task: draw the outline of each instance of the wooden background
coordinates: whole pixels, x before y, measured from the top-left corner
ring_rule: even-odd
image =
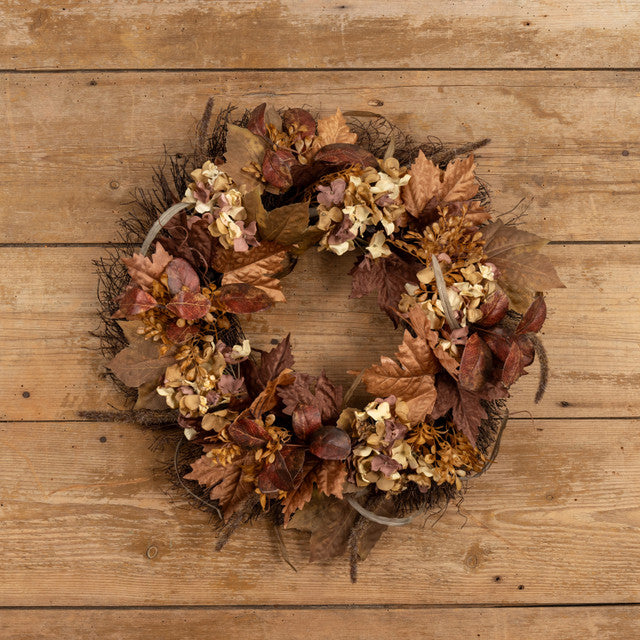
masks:
[[[56,1],[2,0],[0,7],[0,213],[0,637],[14,639],[73,638],[389,638],[640,638],[640,466],[639,205],[640,3],[636,0],[533,1],[489,0],[335,0],[202,0]],[[519,383],[498,462],[437,523],[433,517],[385,534],[352,586],[345,562],[307,565],[303,538],[291,531],[285,538],[297,573],[280,560],[271,534],[261,525],[243,529],[219,555],[207,516],[167,495],[168,482],[155,472],[160,454],[150,449],[154,436],[128,424],[83,422],[78,412],[117,403],[90,331],[96,328],[94,259],[103,254],[134,187],[147,185],[163,150],[188,151],[194,125],[209,95],[247,107],[268,99],[279,106],[315,105],[325,114],[336,108],[376,110],[421,135],[433,134],[452,144],[489,136],[494,141],[479,154],[480,175],[490,183],[497,211],[506,211],[523,198],[530,205],[525,227],[553,240],[549,250],[567,287],[548,296],[550,312],[544,336],[552,367],[550,390],[541,405],[533,406],[533,379]],[[259,344],[292,330],[299,368],[326,371],[345,383],[345,369],[369,364],[394,339],[370,300],[348,301],[348,261],[309,255],[285,286],[291,304],[250,322],[249,332]]]

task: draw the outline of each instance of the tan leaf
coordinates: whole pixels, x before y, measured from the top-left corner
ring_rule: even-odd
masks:
[[[164,397],[159,395],[156,391],[161,377],[159,376],[157,380],[145,383],[138,388],[138,394],[134,409],[137,410],[144,409],[160,411],[163,410],[168,410],[168,406]]]
[[[277,391],[279,386],[286,386],[291,384],[295,381],[295,377],[291,369],[284,369],[277,377],[269,381],[262,392],[255,398],[250,406],[250,410],[254,417],[259,417],[264,413],[274,408],[279,401]]]
[[[247,475],[243,469],[253,463],[253,456],[250,454],[245,457],[226,465],[218,465],[205,455],[195,461],[192,465],[192,471],[183,477],[189,480],[195,480],[200,484],[211,488],[210,495],[211,500],[217,500],[226,522],[241,506],[244,500],[254,492],[254,483],[247,480]]]
[[[261,239],[267,241],[277,243],[284,246],[289,246],[298,242],[302,239],[309,222],[309,202],[301,202],[277,208],[271,211],[258,211],[256,219]]]
[[[497,281],[509,297],[512,308],[521,313],[525,313],[533,301],[536,293],[554,288],[564,288],[549,258],[537,250],[547,244],[547,240],[511,225],[505,225],[499,220],[481,229],[485,240],[485,250],[487,261],[494,264],[501,273]]]
[[[293,514],[311,500],[315,485],[322,494],[331,495],[341,499],[343,495],[343,486],[347,476],[347,470],[344,462],[332,460],[318,460],[314,459],[305,464],[303,479],[299,486],[294,490],[287,493],[286,497],[282,501],[285,527]]]
[[[222,263],[218,264],[216,268],[224,273],[221,285],[241,283],[252,285],[265,291],[274,302],[285,302],[285,297],[281,290],[280,280],[272,276],[281,270],[287,254],[280,246],[272,243],[264,243],[245,252],[227,252]]]
[[[139,253],[135,253],[130,257],[122,259],[133,282],[142,287],[145,291],[149,291],[155,281],[159,279],[166,267],[173,258],[162,246],[157,242],[154,254],[150,259],[144,256]]]
[[[464,201],[472,199],[478,193],[478,184],[475,175],[475,164],[473,155],[469,155],[466,159],[455,159],[448,164],[444,172],[439,197],[440,201],[445,203],[449,202]]]
[[[357,141],[357,134],[351,132],[344,117],[338,107],[335,114],[326,118],[319,119],[317,125],[317,136],[314,145],[318,148],[331,144],[340,143],[355,144]]]
[[[439,368],[439,364],[431,349],[424,338],[419,337],[413,338],[409,332],[405,331],[403,342],[400,346],[395,356],[400,364],[388,357],[382,355],[380,365],[375,365],[365,370],[362,378],[369,392],[374,395],[383,398],[393,395],[406,402],[408,409],[408,418],[412,424],[419,422],[431,411],[436,399],[436,392],[434,382],[434,377]]]
[[[442,171],[420,151],[416,159],[409,169],[408,173],[411,177],[409,181],[402,189],[402,199],[407,210],[415,216],[419,215],[430,200],[434,197],[438,198],[441,186],[440,178]]]
[[[266,144],[262,138],[252,133],[247,129],[229,123],[227,136],[225,156],[225,163],[222,168],[243,191],[247,192],[257,187],[261,190],[265,187],[257,178],[243,170],[254,162],[261,167],[266,148]]]

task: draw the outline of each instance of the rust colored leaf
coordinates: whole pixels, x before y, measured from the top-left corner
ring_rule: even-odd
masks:
[[[469,338],[464,348],[460,364],[459,375],[459,383],[461,387],[469,390],[478,391],[482,389],[488,380],[492,369],[492,361],[491,350],[481,337],[476,333]]]
[[[177,293],[167,305],[167,309],[179,317],[187,320],[194,321],[203,317],[209,312],[211,304],[209,299],[202,294],[187,290],[184,290]]]
[[[547,308],[543,296],[536,296],[536,297],[522,318],[515,331],[516,335],[530,333],[537,333],[542,327],[546,319]]]
[[[484,334],[484,339],[494,355],[502,362],[507,358],[511,346],[512,336],[506,332],[505,328],[499,327],[494,327],[491,331]]]
[[[293,183],[291,172],[291,167],[296,161],[291,151],[284,149],[277,149],[275,152],[271,149],[266,149],[262,164],[262,173],[264,178],[267,183],[283,191],[287,190]]]
[[[199,334],[200,330],[196,325],[186,325],[180,328],[174,321],[168,325],[165,333],[166,337],[173,343],[177,345],[181,345],[186,343],[192,338]]]
[[[247,125],[247,129],[258,136],[266,136],[268,124],[279,131],[282,127],[282,119],[276,110],[271,106],[267,106],[267,103],[262,103],[255,108],[250,115]]]
[[[277,390],[285,405],[283,412],[291,416],[298,405],[307,405],[316,407],[321,413],[321,421],[325,424],[336,420],[341,411],[342,403],[342,387],[333,385],[323,372],[318,378],[307,374],[296,373],[294,384]]]
[[[483,303],[479,308],[483,315],[481,319],[477,324],[483,327],[493,327],[501,321],[507,313],[509,305],[509,297],[498,287]]]
[[[241,446],[252,449],[261,447],[269,440],[269,436],[265,428],[247,416],[241,414],[227,429],[228,434],[232,441]]]
[[[155,281],[159,280],[166,267],[172,260],[172,256],[166,251],[162,245],[156,244],[154,255],[150,259],[136,252],[130,257],[122,259],[133,282],[141,287],[146,291],[149,291]]]
[[[343,487],[347,477],[347,470],[344,462],[332,460],[320,460],[316,458],[311,458],[305,462],[302,473],[302,480],[295,489],[287,493],[282,502],[285,527],[293,514],[310,501],[313,495],[314,487],[321,493],[327,496],[333,495],[341,499],[343,495]]]
[[[200,281],[198,275],[190,264],[185,260],[181,258],[174,258],[167,266],[165,272],[167,276],[167,285],[171,293],[175,295],[184,289],[195,293],[200,293]]]
[[[527,336],[519,335],[511,344],[508,355],[505,360],[502,375],[502,381],[506,387],[510,387],[520,377],[525,373],[525,368],[533,362],[534,356],[534,347],[530,340]]]
[[[356,144],[357,140],[357,134],[351,132],[341,111],[337,109],[336,113],[326,118],[319,119],[317,123],[317,138],[316,142],[318,147],[321,147],[336,143]]]
[[[264,310],[272,306],[273,302],[270,296],[263,290],[255,286],[244,283],[238,283],[234,284],[227,284],[221,287],[217,292],[217,300],[223,310],[236,314],[246,314],[253,313]]]
[[[285,369],[274,378],[268,381],[264,388],[254,400],[250,406],[251,411],[255,416],[259,416],[268,411],[272,410],[278,403],[278,397],[277,393],[278,387],[293,384],[294,376],[290,369]]]
[[[290,108],[283,112],[282,119],[283,130],[289,132],[294,130],[297,132],[296,139],[303,138],[308,138],[316,134],[316,122],[312,115],[306,110],[299,108]]]
[[[304,441],[317,431],[322,425],[321,413],[317,406],[300,404],[294,410],[292,414],[292,425],[295,433],[298,438]]]
[[[317,152],[314,158],[316,162],[323,162],[338,167],[346,167],[358,165],[365,167],[377,167],[377,160],[372,154],[361,147],[354,144],[335,143],[324,146]]]
[[[402,199],[408,212],[416,217],[420,215],[425,207],[434,197],[438,198],[441,186],[440,180],[441,170],[420,151],[416,159],[409,169],[408,173],[411,177],[408,183],[401,188]]]
[[[351,441],[349,435],[341,429],[333,426],[325,426],[315,432],[312,437],[309,447],[310,452],[319,458],[326,460],[344,460],[349,454],[351,450]]]
[[[258,488],[264,493],[271,493],[275,491],[293,491],[299,482],[305,459],[305,451],[300,447],[290,446],[286,446],[275,454],[275,459],[273,463],[267,465],[257,478]]]
[[[399,364],[390,358],[383,356],[379,365],[374,365],[364,371],[363,380],[369,392],[378,397],[386,397],[393,395],[406,402],[409,408],[409,420],[413,423],[419,422],[430,412],[436,399],[436,393],[434,383],[434,374],[439,370],[439,363],[425,339],[420,337],[413,338],[409,332],[405,330],[404,339],[396,354]]]
[[[444,203],[470,200],[475,197],[478,191],[478,183],[475,176],[475,165],[473,153],[466,158],[461,158],[455,159],[448,164],[441,179],[441,186],[439,194],[439,200]]]
[[[118,311],[112,315],[112,318],[123,318],[137,315],[153,308],[157,307],[157,301],[147,292],[136,286],[129,286],[124,293],[117,297],[116,301],[119,305]]]

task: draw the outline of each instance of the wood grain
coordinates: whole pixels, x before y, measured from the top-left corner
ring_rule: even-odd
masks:
[[[61,0],[45,2],[4,0],[1,10],[0,64],[4,69],[151,68],[249,68],[476,67],[638,67],[637,48],[627,45],[638,40],[640,7],[636,0],[623,0],[612,5],[605,0],[587,0],[581,3],[579,12],[566,3],[538,0],[521,3],[498,0],[463,2],[407,0],[346,2],[317,2],[313,0],[223,1],[184,0],[178,3],[140,0],[125,3],[99,2],[71,3]]]
[[[93,423],[7,423],[0,426],[1,537],[0,600],[4,606],[240,605],[407,604],[567,604],[639,602],[640,566],[632,560],[640,553],[637,531],[640,526],[640,445],[637,420],[520,420],[511,421],[505,432],[498,460],[488,473],[472,482],[461,506],[452,505],[437,522],[435,516],[387,532],[361,568],[359,583],[350,585],[346,559],[324,564],[307,564],[306,534],[288,530],[284,536],[295,573],[280,558],[274,541],[263,520],[239,530],[221,553],[214,552],[215,538],[208,515],[186,506],[177,496],[168,496],[169,480],[156,471],[173,449],[149,449],[156,436],[133,425]]]
[[[0,312],[0,420],[76,419],[80,410],[104,410],[123,401],[110,382],[101,378],[105,362],[98,351],[98,341],[88,333],[97,328],[95,289],[96,281],[91,261],[105,251],[99,248],[0,248],[0,295],[5,303]],[[602,249],[556,245],[547,249],[568,288],[551,292],[548,298],[549,316],[543,335],[552,368],[548,391],[540,406],[532,404],[538,376],[527,376],[516,385],[510,406],[513,411],[529,411],[536,416],[640,416],[640,398],[636,392],[640,381],[640,367],[635,326],[640,287],[637,274],[640,263],[639,245],[613,245]],[[349,300],[351,280],[347,274],[353,258],[308,252],[299,263],[294,274],[282,282],[290,302],[249,318],[243,325],[254,346],[263,347],[291,331],[298,370],[317,374],[324,368],[332,380],[349,387],[353,378],[346,372],[368,366],[384,354],[392,354],[399,341],[388,319],[377,309],[374,299]]]
[[[431,134],[453,144],[489,137],[494,141],[479,153],[479,175],[491,185],[496,212],[511,210],[522,198],[529,207],[525,226],[553,240],[640,240],[639,228],[633,215],[639,198],[640,152],[637,133],[638,74],[613,72],[561,72],[465,71],[403,72],[373,71],[369,72],[209,73],[157,73],[0,75],[0,121],[5,132],[5,144],[0,159],[0,217],[4,243],[103,242],[115,239],[116,222],[125,212],[134,188],[151,188],[152,170],[162,161],[164,144],[170,152],[189,152],[195,123],[209,95],[214,95],[220,108],[230,102],[247,108],[267,99],[279,106],[309,104],[326,113],[336,108],[372,110],[384,114],[422,139]]]
[[[129,640],[155,640],[168,637],[187,637],[194,640],[215,640],[228,638],[230,633],[239,640],[273,637],[274,632],[288,640],[332,639],[337,640],[386,640],[390,637],[415,637],[417,629],[421,640],[474,637],[479,640],[527,640],[543,637],[549,640],[574,640],[578,638],[597,638],[601,640],[618,640],[637,637],[639,629],[638,617],[640,613],[638,606],[551,607],[467,608],[457,609],[435,607],[424,609],[409,606],[397,609],[393,608],[377,609],[331,608],[290,610],[217,608],[211,609],[129,610],[120,611],[104,610],[3,611],[3,627],[7,637],[25,640],[51,640],[70,636],[77,640],[120,640],[125,637]]]

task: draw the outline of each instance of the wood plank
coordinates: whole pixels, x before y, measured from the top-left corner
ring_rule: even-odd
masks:
[[[496,211],[508,211],[523,198],[530,204],[527,227],[554,240],[640,240],[640,227],[628,212],[636,209],[639,195],[640,149],[638,142],[638,73],[596,72],[521,72],[475,71],[399,72],[373,71],[369,72],[211,73],[159,73],[0,75],[0,116],[6,144],[0,159],[0,218],[4,242],[104,242],[115,238],[116,221],[123,215],[135,187],[150,188],[152,169],[161,162],[164,144],[171,151],[188,151],[194,125],[209,95],[214,94],[220,107],[230,102],[248,107],[267,99],[280,106],[310,104],[326,113],[336,108],[380,111],[422,139],[431,134],[453,144],[488,137],[494,141],[479,154],[480,175],[491,184]]]
[[[45,2],[5,0],[1,10],[0,66],[6,69],[147,68],[287,68],[438,67],[637,67],[640,6],[636,0],[619,1],[613,6],[605,0],[584,0],[578,13],[565,3],[537,0],[521,3],[497,0],[482,3],[414,0],[383,2],[371,0],[354,3],[318,2],[311,0],[272,0],[268,2],[221,0],[212,5],[201,0],[184,0],[178,3],[140,0],[125,3],[101,2],[71,3],[59,0]]]
[[[90,260],[101,255],[101,248],[19,248],[0,248],[0,295],[5,303],[0,311],[0,420],[76,419],[80,410],[104,410],[123,401],[108,380],[101,379],[104,362],[89,332],[98,328],[95,293],[96,280]],[[637,304],[640,297],[640,245],[620,245],[593,247],[555,245],[547,249],[568,288],[551,292],[548,299],[549,317],[543,335],[552,370],[547,394],[540,405],[533,404],[537,375],[526,376],[516,385],[510,406],[513,411],[528,411],[539,417],[640,416],[640,362],[637,356]],[[282,281],[290,302],[250,318],[243,324],[254,345],[263,347],[291,331],[298,370],[318,374],[323,367],[331,378],[348,388],[352,380],[346,370],[358,370],[376,361],[381,354],[392,353],[399,340],[386,317],[377,310],[374,299],[349,300],[351,281],[348,274],[353,257],[311,252],[304,256],[293,275]]]
[[[168,480],[155,474],[164,454],[148,449],[156,436],[130,425],[90,423],[12,423],[0,425],[1,540],[0,601],[4,606],[279,605],[367,604],[374,605],[512,604],[517,605],[635,603],[640,599],[640,565],[632,561],[640,552],[637,530],[640,525],[640,445],[637,420],[512,421],[505,432],[498,461],[488,473],[474,481],[459,509],[452,505],[440,520],[418,518],[414,523],[385,533],[367,561],[361,565],[358,585],[350,585],[346,560],[308,565],[304,533],[285,531],[285,539],[296,573],[279,559],[275,543],[263,521],[239,530],[220,554],[214,551],[215,538],[206,513],[187,508],[179,498],[167,496]]]
[[[421,640],[472,637],[481,640],[526,640],[541,637],[551,640],[572,640],[576,638],[610,640],[636,637],[639,631],[638,618],[640,614],[639,606],[603,606],[585,607],[433,608],[423,609],[409,606],[405,608],[365,609],[350,609],[331,608],[291,610],[215,608],[210,609],[110,610],[5,610],[2,614],[3,628],[8,637],[24,640],[45,640],[72,637],[76,640],[100,639],[105,640],[154,640],[172,635],[198,640],[234,637],[239,640],[272,637],[274,633],[289,640],[310,640],[316,638],[339,640],[383,640],[401,635],[414,637],[418,628]]]

